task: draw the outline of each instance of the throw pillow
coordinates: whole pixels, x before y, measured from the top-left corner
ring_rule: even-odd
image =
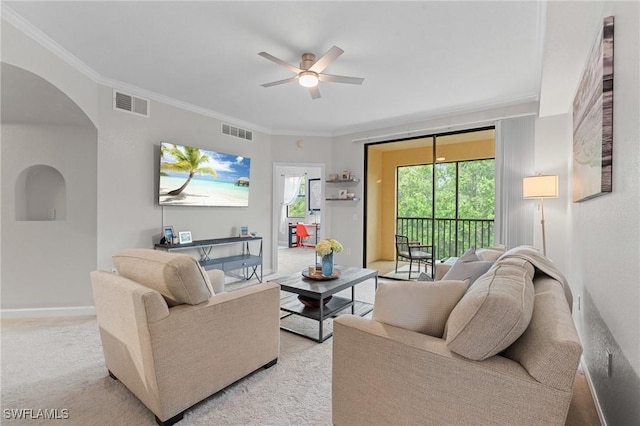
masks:
[[[496,261],[501,255],[505,253],[506,247],[503,245],[499,245],[489,248],[481,248],[476,250],[476,254],[479,258],[481,260]]]
[[[119,274],[123,276],[155,290],[163,295],[169,306],[184,304],[195,305],[206,301],[213,295],[207,286],[205,279],[206,275],[195,258],[186,255],[147,249],[126,249],[113,256],[113,262]]]
[[[503,264],[499,261],[470,288],[453,310],[448,320],[446,342],[451,351],[473,360],[482,360],[501,352],[514,342],[527,328],[532,316],[534,301],[534,289],[532,281],[532,267],[530,268],[527,261],[523,260],[519,265],[511,261]]]
[[[480,260],[475,253],[475,249],[470,249],[458,259],[442,278],[444,280],[469,280],[469,287],[481,276],[487,272],[494,263],[493,261]]]
[[[463,255],[459,257],[459,260],[466,261],[464,262],[476,261],[480,260],[476,253],[476,249],[474,248],[469,248]]]
[[[380,283],[376,292],[375,297],[372,319],[387,324],[436,337],[442,337],[445,323],[450,313],[464,294],[468,285],[466,281],[441,281],[430,283],[406,281],[401,281],[390,283]]]

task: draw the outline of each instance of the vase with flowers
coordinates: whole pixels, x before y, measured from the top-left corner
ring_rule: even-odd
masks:
[[[334,239],[323,239],[317,243],[316,248],[316,253],[322,257],[322,275],[326,277],[333,275],[333,252],[340,252],[344,249],[341,243]]]

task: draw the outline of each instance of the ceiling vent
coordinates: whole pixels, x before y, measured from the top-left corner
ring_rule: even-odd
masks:
[[[149,100],[140,98],[114,90],[113,93],[113,108],[119,110],[128,112],[145,117],[149,117]]]
[[[222,123],[222,134],[224,134],[236,137],[247,140],[252,141],[252,131],[240,128],[224,123]]]

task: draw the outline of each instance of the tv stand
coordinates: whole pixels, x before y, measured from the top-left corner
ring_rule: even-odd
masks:
[[[154,249],[165,250],[171,252],[176,251],[193,249],[197,249],[200,254],[199,264],[205,269],[219,269],[230,275],[241,279],[248,280],[255,276],[262,283],[263,273],[263,256],[262,237],[229,237],[204,240],[197,240],[190,243],[182,244],[156,244]],[[233,245],[241,245],[241,254],[219,257],[213,257],[212,252],[216,246]],[[252,254],[250,248],[252,242],[259,243],[259,248],[257,254]],[[242,270],[242,274],[237,274],[232,271]],[[260,273],[258,277],[257,267],[260,267]]]

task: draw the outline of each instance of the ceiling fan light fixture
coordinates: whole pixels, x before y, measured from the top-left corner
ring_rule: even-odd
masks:
[[[299,83],[301,86],[309,88],[310,87],[315,87],[317,86],[319,81],[317,73],[316,73],[312,71],[304,71],[299,74]]]

